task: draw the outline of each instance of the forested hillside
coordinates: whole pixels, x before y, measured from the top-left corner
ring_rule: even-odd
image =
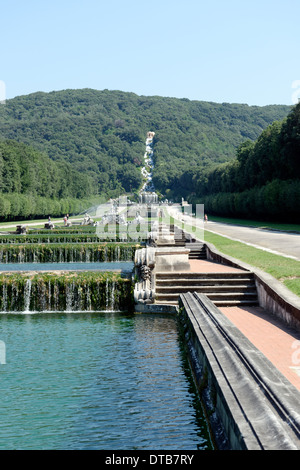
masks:
[[[79,199],[83,197],[88,198],[98,195],[105,197],[116,196],[125,192],[137,192],[142,183],[141,168],[145,146],[146,133],[150,130],[155,132],[154,152],[155,166],[153,176],[157,190],[168,197],[177,198],[189,194],[194,175],[234,159],[237,147],[247,139],[253,141],[274,121],[283,119],[291,109],[287,106],[269,106],[261,107],[238,104],[220,104],[182,99],[158,97],[148,97],[117,91],[83,89],[44,93],[40,92],[7,100],[6,104],[0,106],[0,141],[11,140],[32,147],[27,152],[26,162],[31,158],[34,168],[40,158],[39,168],[44,168],[50,184],[56,189],[46,189],[48,197],[56,201],[66,197]],[[21,182],[12,183],[8,173],[2,173],[1,194],[30,194],[34,197],[47,197],[40,193],[48,184],[42,183],[44,174],[39,170],[37,180],[41,182],[39,188]],[[9,152],[15,150],[17,154],[14,165],[21,166],[23,159],[20,155],[21,147],[15,147],[11,141]],[[55,162],[54,166],[46,162],[46,157]],[[33,153],[33,148],[40,156]]]
[[[0,136],[29,144],[48,154],[53,160],[68,161],[76,168],[87,173],[98,186],[100,192],[123,186],[124,190],[140,185],[140,171],[136,171],[142,162],[146,132],[153,129],[156,133],[155,156],[157,165],[156,180],[162,190],[169,188],[170,184],[164,184],[163,177],[170,172],[170,182],[173,177],[173,168],[178,168],[178,174],[189,165],[204,166],[227,161],[235,156],[236,147],[247,139],[255,140],[265,128],[275,120],[283,119],[291,109],[286,106],[272,106],[260,107],[237,104],[220,104],[182,99],[158,97],[148,97],[117,91],[81,90],[70,90],[48,93],[37,93],[8,100],[6,105],[0,107]],[[172,169],[168,168],[170,160],[175,161]],[[164,169],[161,176],[160,165]]]
[[[254,142],[247,140],[238,147],[236,159],[228,163],[220,165],[213,170],[204,172],[199,171],[194,174],[191,189],[190,201],[204,203],[206,210],[213,214],[265,219],[273,219],[289,222],[300,222],[300,102],[291,111],[286,119],[275,122],[262,132],[258,139]]]

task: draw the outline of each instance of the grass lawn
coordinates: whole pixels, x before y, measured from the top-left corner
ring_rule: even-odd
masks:
[[[0,230],[3,231],[13,231],[16,227],[18,225],[28,225],[31,227],[40,227],[44,224],[48,222],[48,218],[43,218],[45,219],[29,220],[17,221],[1,222],[0,225]],[[52,223],[58,223],[63,225],[63,218],[51,218]]]
[[[236,225],[246,226],[260,228],[267,228],[276,230],[296,232],[300,232],[300,224],[290,224],[271,222],[266,222],[251,220],[243,219],[227,218],[215,216],[210,216],[209,219],[214,222],[226,223]]]
[[[221,252],[236,259],[258,268],[267,273],[268,273],[281,282],[296,295],[300,296],[300,261],[267,252],[247,245],[241,242],[232,240],[217,234],[204,230],[204,241],[212,244]],[[202,236],[201,232],[196,230],[196,232],[193,231],[194,235],[200,238]],[[192,227],[186,224],[185,225],[185,230],[192,232]],[[181,222],[177,220],[173,221],[181,227]]]
[[[205,241],[212,244],[221,252],[248,264],[258,268],[270,274],[278,280],[282,282],[293,292],[300,297],[300,261],[295,260],[261,250],[247,245],[241,242],[231,240],[205,230],[204,235]]]
[[[2,232],[9,231],[13,231],[16,229],[17,225],[28,225],[30,229],[31,228],[43,228],[44,224],[48,222],[48,218],[44,218],[46,219],[28,220],[19,221],[1,222],[0,225],[0,231]],[[63,216],[59,218],[51,218],[51,220],[54,224],[56,227],[63,226],[64,226]],[[83,215],[80,215],[76,216],[71,216],[69,217],[69,221],[76,221],[83,220],[84,216]],[[101,220],[101,217],[90,217],[95,221]]]

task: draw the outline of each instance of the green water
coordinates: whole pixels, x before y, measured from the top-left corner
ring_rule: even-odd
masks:
[[[0,449],[67,449],[142,450],[173,449],[177,450],[210,449],[210,444],[206,424],[181,347],[175,318],[157,315],[102,313],[44,313],[40,314],[0,314],[0,340],[6,343],[6,364],[0,364],[0,416]]]

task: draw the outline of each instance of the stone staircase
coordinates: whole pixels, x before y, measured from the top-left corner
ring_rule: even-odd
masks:
[[[175,246],[183,246],[191,250],[190,254],[189,255],[189,259],[206,259],[206,249],[204,243],[200,242],[198,242],[190,236],[185,233],[184,230],[178,228],[178,227],[174,226]]]
[[[185,246],[186,242],[185,233],[182,229],[180,229],[176,226],[172,226],[173,232],[174,230],[175,244],[177,246]]]
[[[205,259],[207,258],[206,253],[206,249],[204,244],[200,242],[196,242],[192,243],[186,243],[185,246],[186,248],[190,249],[189,259]]]
[[[156,293],[155,304],[174,305],[178,305],[178,298],[180,294],[191,292],[196,292],[204,294],[217,306],[249,306],[258,305],[258,301],[256,287],[253,273],[244,271],[245,273],[238,272],[218,273],[168,272],[156,272],[155,293]]]

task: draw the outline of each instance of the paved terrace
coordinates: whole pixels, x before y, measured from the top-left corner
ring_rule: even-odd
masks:
[[[260,350],[287,379],[300,391],[300,332],[288,327],[282,320],[258,306],[250,307],[236,307],[219,307],[219,309],[252,343],[256,348]],[[205,260],[190,260],[190,271],[196,273],[221,272],[244,272],[244,271],[231,267]],[[298,357],[298,366],[293,357]]]

